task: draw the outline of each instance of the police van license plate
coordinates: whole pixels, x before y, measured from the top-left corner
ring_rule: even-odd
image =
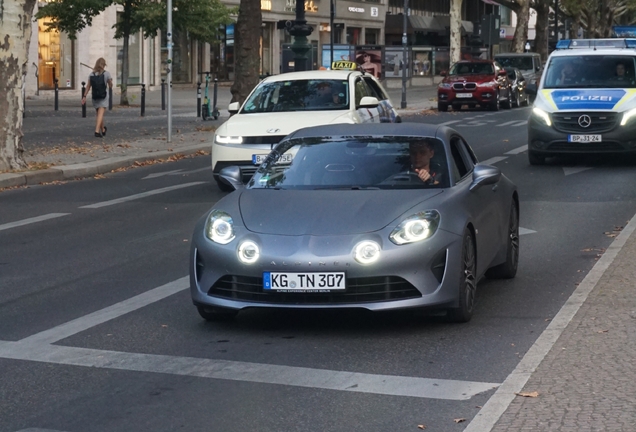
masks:
[[[280,272],[263,272],[263,288],[265,291],[288,292],[309,292],[316,293],[336,291],[344,291],[346,288],[346,278],[344,272],[316,272],[302,273]]]
[[[259,165],[264,162],[268,155],[269,154],[253,154],[252,156],[252,160],[253,164],[258,165]],[[292,159],[292,154],[288,153],[289,154],[284,154],[278,159],[276,163],[278,164],[291,163]]]
[[[602,142],[602,135],[568,135],[568,142]]]
[[[458,98],[471,98],[473,96],[472,93],[457,93],[456,96]]]

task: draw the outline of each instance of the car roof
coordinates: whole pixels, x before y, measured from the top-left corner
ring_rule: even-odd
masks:
[[[500,57],[534,57],[539,56],[539,53],[528,52],[526,53],[499,53],[495,55],[495,58]]]
[[[336,124],[315,126],[302,128],[289,135],[288,138],[308,138],[330,136],[368,136],[372,135],[391,136],[413,136],[440,137],[440,135],[446,135],[451,129],[445,126],[422,123],[410,123],[385,123],[363,124]]]
[[[456,63],[493,63],[494,61],[495,60],[481,59],[472,59],[468,60],[461,60]]]
[[[636,56],[636,51],[632,48],[615,48],[603,49],[602,47],[598,47],[595,49],[570,49],[556,50],[551,53],[549,57],[562,57],[598,55],[598,56],[612,54],[619,55],[627,55]]]
[[[264,79],[263,81],[270,82],[275,82],[293,80],[325,79],[346,80],[353,74],[358,75],[362,75],[362,73],[358,71],[342,70],[312,70],[314,71],[291,72],[271,76]]]

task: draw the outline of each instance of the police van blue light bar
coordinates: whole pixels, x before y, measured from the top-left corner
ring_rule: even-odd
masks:
[[[614,39],[576,39],[572,40],[568,39],[561,40],[557,42],[556,49],[595,49],[600,48],[607,49],[636,48],[636,39],[633,38],[625,39],[612,38]]]

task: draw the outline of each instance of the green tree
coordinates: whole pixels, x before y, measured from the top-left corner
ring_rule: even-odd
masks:
[[[145,37],[155,37],[159,30],[165,30],[167,23],[167,4],[165,0],[160,1],[148,0],[54,0],[41,7],[36,15],[37,18],[50,17],[52,21],[49,27],[66,32],[72,40],[85,28],[91,26],[93,17],[98,15],[111,5],[121,5],[124,9],[115,26],[115,39],[123,39],[123,57],[121,74],[122,78],[120,104],[128,106],[127,86],[129,67],[128,53],[130,36],[142,31]],[[223,5],[219,0],[173,0],[173,29],[187,31],[194,39],[204,42],[213,43],[217,42],[218,29],[221,25],[228,24],[233,21],[231,17],[236,11]]]
[[[497,0],[497,3],[510,9],[517,15],[517,22],[512,42],[512,51],[519,53],[523,52],[528,38],[528,29],[531,0]]]
[[[576,21],[576,24],[585,30],[588,38],[604,38],[611,37],[612,33],[612,27],[619,22],[621,17],[629,17],[628,24],[633,24],[633,14],[636,9],[636,0],[560,0],[560,13]]]

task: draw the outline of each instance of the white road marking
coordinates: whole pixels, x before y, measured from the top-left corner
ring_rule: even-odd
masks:
[[[112,205],[119,204],[125,202],[143,198],[150,196],[172,191],[205,183],[206,182],[192,182],[183,184],[167,187],[125,197],[84,206],[78,208],[99,208]]]
[[[65,431],[53,430],[49,429],[33,428],[29,428],[27,429],[23,429],[16,432],[63,432]]]
[[[462,120],[451,120],[453,121],[448,121],[440,124],[440,126],[449,125],[460,122]]]
[[[592,167],[563,167],[564,175],[566,176],[577,173],[592,169]]]
[[[386,395],[451,400],[467,400],[478,394],[497,388],[499,383],[475,382],[400,376],[382,375],[255,363],[197,358],[120,352],[42,344],[26,344],[22,342],[10,342],[0,341],[0,357],[11,359],[106,369],[169,374],[175,375],[292,386],[300,387]]]
[[[51,344],[80,332],[151,304],[184,290],[189,287],[189,277],[186,276],[138,295],[103,309],[81,317],[66,323],[25,338],[19,342],[28,344]]]
[[[509,157],[503,156],[497,156],[483,161],[478,162],[481,164],[490,165],[492,165],[506,159]]]
[[[536,233],[536,231],[520,227],[519,228],[519,235],[524,235]]]
[[[511,155],[514,155],[527,151],[528,147],[528,145],[524,145],[522,146],[517,148],[509,151],[503,154]]]
[[[169,176],[190,174],[199,172],[204,171],[210,170],[210,167],[202,167],[204,168],[194,169],[196,170],[183,171],[182,169],[164,172],[151,174],[141,179],[149,179],[164,176]]]
[[[522,126],[527,125],[528,121],[526,120],[522,120],[524,121],[519,121],[515,124],[512,124],[511,127],[518,127]]]
[[[513,372],[506,379],[464,430],[464,432],[490,432],[517,394],[521,392],[531,375],[547,355],[575,315],[584,303],[605,272],[610,266],[636,228],[636,217],[633,218],[615,239],[563,306],[547,327],[524,356]]]
[[[70,213],[51,213],[44,215],[40,216],[21,220],[1,225],[0,226],[0,231],[17,227],[39,222],[51,219],[58,218],[63,216],[70,215]]]
[[[502,127],[511,125],[518,122],[518,120],[512,120],[514,121],[510,121],[496,125],[498,127]]]

